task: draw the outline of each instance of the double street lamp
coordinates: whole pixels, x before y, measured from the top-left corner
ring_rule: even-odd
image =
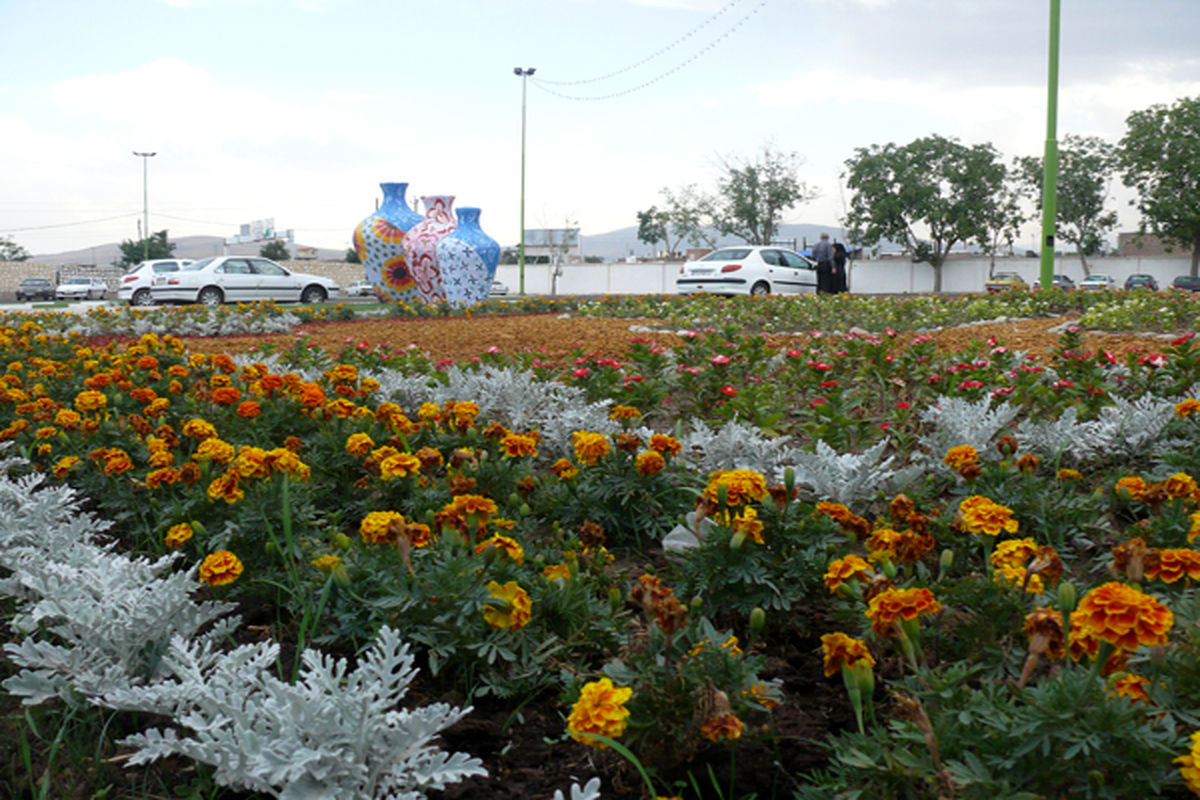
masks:
[[[519,291],[520,295],[525,295],[525,204],[526,124],[526,98],[527,78],[535,73],[535,68],[518,68],[513,68],[513,73],[522,78],[521,135],[520,222],[519,275]]]
[[[156,155],[156,152],[143,152],[133,151],[133,155],[143,158],[143,233],[144,255],[143,260],[148,260],[148,246],[150,235],[148,223],[148,197],[147,168],[148,158]]]

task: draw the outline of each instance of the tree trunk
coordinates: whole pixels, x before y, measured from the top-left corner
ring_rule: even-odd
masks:
[[[935,263],[931,259],[930,264],[934,273],[933,294],[941,294],[942,278],[942,268],[943,264],[940,262]]]
[[[1199,232],[1193,242],[1193,246],[1190,269],[1190,274],[1193,278],[1198,276],[1198,266],[1200,266],[1200,234]]]
[[[1082,245],[1077,245],[1078,254],[1081,262],[1084,276],[1086,277],[1090,275],[1090,271]]]

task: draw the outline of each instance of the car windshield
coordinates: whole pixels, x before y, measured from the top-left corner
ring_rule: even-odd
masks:
[[[89,278],[77,277],[73,278],[67,278],[62,281],[63,285],[74,284],[89,284]]]
[[[1000,272],[993,275],[993,280],[1010,280],[1019,279],[1019,277],[1016,273],[1004,272]]]
[[[700,261],[730,261],[744,259],[750,254],[751,250],[748,248],[728,248],[715,251],[701,258]]]
[[[188,271],[196,271],[205,268],[215,259],[211,257],[189,263],[189,264],[184,265],[182,269]]]

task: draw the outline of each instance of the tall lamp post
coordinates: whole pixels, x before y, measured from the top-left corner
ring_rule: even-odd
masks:
[[[525,175],[526,153],[525,147],[526,141],[526,100],[527,78],[535,73],[535,68],[513,68],[514,74],[522,78],[521,135],[520,223],[519,272],[519,291],[520,295],[525,295]]]
[[[143,158],[143,236],[144,252],[143,261],[148,260],[148,244],[150,236],[148,221],[148,191],[147,170],[148,158],[156,155],[156,152],[143,152],[133,151],[133,155]]]
[[[1043,189],[1042,200],[1042,239],[1040,253],[1040,286],[1053,287],[1053,273],[1055,254],[1058,155],[1056,134],[1060,19],[1060,0],[1050,0],[1047,114],[1047,129],[1044,154]]]

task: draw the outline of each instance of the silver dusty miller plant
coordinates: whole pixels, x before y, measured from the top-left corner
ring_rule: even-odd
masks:
[[[1094,420],[1077,422],[1077,410],[1073,407],[1066,410],[1057,420],[1043,421],[1026,420],[1018,427],[1017,436],[1022,446],[1045,457],[1084,463],[1106,457],[1122,457],[1145,451],[1159,444],[1165,430],[1174,417],[1175,400],[1146,395],[1131,401],[1114,395],[1112,405],[1103,407]]]
[[[897,476],[898,470],[890,468],[895,457],[880,459],[888,443],[883,440],[862,453],[839,454],[822,440],[817,440],[815,452],[796,451],[794,468],[795,484],[809,488],[818,500],[831,500],[849,506],[873,498]],[[776,479],[783,480],[781,469]]]
[[[700,420],[693,420],[689,432],[679,438],[682,446],[681,456],[702,472],[735,469],[750,469],[769,475],[777,468],[793,460],[795,451],[788,439],[765,437],[757,426],[740,422],[735,419],[726,423],[719,429],[715,429]],[[638,431],[648,437],[649,430]]]
[[[487,775],[480,761],[463,753],[448,754],[435,745],[437,735],[471,711],[437,703],[406,711],[398,707],[417,671],[407,645],[393,629],[384,626],[352,671],[344,659],[334,659],[311,649],[303,652],[298,680],[290,684],[272,676],[279,650],[278,643],[256,643],[223,653],[208,643],[175,639],[162,659],[168,677],[159,683],[110,692],[99,703],[114,709],[150,712],[172,716],[180,728],[151,729],[120,741],[138,749],[129,763],[139,764],[179,754],[215,766],[214,779],[222,785],[267,793],[282,800],[416,800],[466,777]]]
[[[921,462],[940,470],[948,469],[941,462],[950,447],[968,445],[975,447],[982,459],[1000,454],[990,446],[997,434],[1015,419],[1019,410],[1005,402],[993,407],[991,399],[987,396],[976,402],[942,395],[930,407],[921,411],[920,420],[933,426],[932,430],[921,435],[919,441],[925,452],[914,455],[914,461]]]

